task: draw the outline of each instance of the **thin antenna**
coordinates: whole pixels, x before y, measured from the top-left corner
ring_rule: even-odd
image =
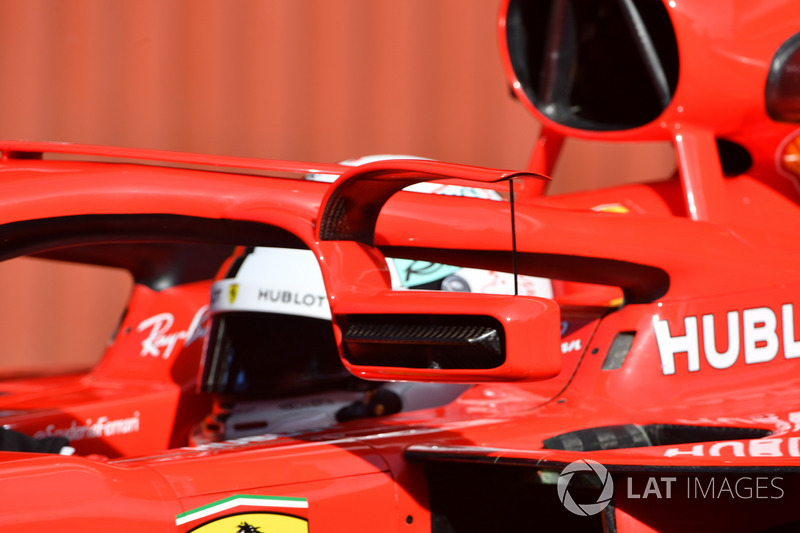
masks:
[[[513,273],[514,291],[514,295],[518,297],[518,274],[517,251],[516,237],[515,218],[515,207],[513,183],[514,179],[513,178],[509,180],[510,209],[511,217],[512,248]]]

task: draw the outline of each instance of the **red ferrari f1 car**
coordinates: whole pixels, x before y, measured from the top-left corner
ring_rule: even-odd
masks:
[[[0,385],[2,522],[9,529],[156,531],[382,531],[447,533],[469,531],[792,531],[800,527],[800,395],[800,321],[793,309],[800,292],[800,185],[800,6],[795,2],[616,0],[506,0],[498,23],[504,64],[516,96],[543,124],[528,170],[499,170],[417,159],[380,158],[354,165],[300,163],[28,142],[0,143],[2,260],[23,256],[126,269],[135,283],[126,311],[101,362],[88,373],[4,380]],[[671,179],[554,196],[545,193],[563,145],[570,137],[596,141],[671,141],[677,171]]]

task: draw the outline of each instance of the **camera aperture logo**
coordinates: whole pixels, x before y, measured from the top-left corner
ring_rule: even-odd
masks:
[[[586,459],[572,462],[563,469],[557,482],[557,492],[560,500],[566,509],[577,515],[584,516],[596,515],[608,506],[614,493],[614,486],[613,481],[606,468],[601,464],[592,460]],[[602,490],[595,503],[586,503],[580,504],[575,501],[568,491],[569,484],[575,474],[581,472],[594,473],[602,486]]]

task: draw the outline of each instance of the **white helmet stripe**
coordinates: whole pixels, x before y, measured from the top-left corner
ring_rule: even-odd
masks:
[[[330,320],[331,315],[319,266],[312,252],[308,250],[273,248],[257,248],[245,258],[234,279],[226,279],[216,282],[212,287],[210,311],[212,315],[222,312],[241,311],[264,312],[294,315]]]

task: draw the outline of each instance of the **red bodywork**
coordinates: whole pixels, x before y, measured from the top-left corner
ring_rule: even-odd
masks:
[[[794,306],[800,291],[799,193],[794,161],[797,125],[771,118],[763,103],[775,54],[800,28],[797,3],[729,1],[717,5],[677,2],[659,4],[674,28],[680,73],[662,110],[644,124],[622,128],[579,127],[542,109],[519,76],[506,28],[519,2],[504,2],[500,18],[502,58],[515,93],[544,125],[527,171],[492,170],[431,161],[382,161],[350,167],[34,143],[2,143],[1,219],[5,259],[26,254],[128,268],[134,273],[135,288],[116,336],[100,364],[87,374],[5,381],[0,404],[6,426],[32,435],[65,434],[78,452],[73,456],[0,453],[4,524],[21,529],[156,531],[237,531],[245,522],[275,531],[515,531],[543,529],[602,531],[758,531],[800,524],[794,500],[800,495],[800,331]],[[268,434],[190,447],[187,432],[209,412],[211,400],[196,389],[209,284],[235,246],[309,247],[320,261],[345,365],[356,375],[373,378],[476,383],[453,402],[437,408],[353,421],[301,434]],[[397,314],[496,317],[506,333],[506,364],[489,368],[407,368],[401,360],[363,363],[348,354],[350,321],[370,314],[388,320]],[[601,141],[668,140],[676,147],[677,175],[662,182],[630,185],[560,196],[542,195],[565,139],[572,137]],[[554,298],[392,292],[384,257],[400,257],[553,279]],[[502,190],[506,202],[399,191],[414,183],[442,178]],[[601,464],[614,484],[578,483],[564,467],[586,459]],[[732,173],[720,142],[750,157]],[[333,185],[299,179],[313,172],[342,175]],[[571,2],[553,2],[549,27],[558,27],[558,11]],[[586,516],[570,511],[564,486]]]

